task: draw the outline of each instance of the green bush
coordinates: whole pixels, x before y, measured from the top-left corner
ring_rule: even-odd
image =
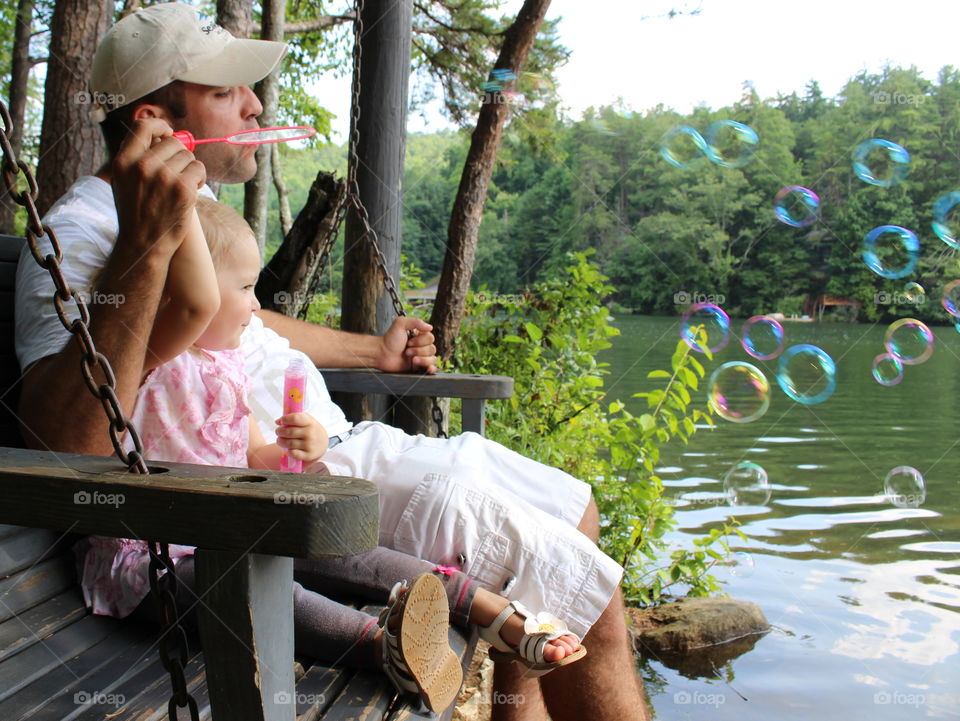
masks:
[[[619,333],[601,301],[615,291],[589,259],[590,252],[569,254],[570,264],[559,278],[538,283],[522,296],[503,296],[483,290],[471,295],[456,347],[456,372],[511,375],[516,380],[513,398],[488,405],[487,436],[508,447],[591,483],[601,515],[601,548],[625,567],[624,590],[628,602],[646,604],[658,602],[664,589],[675,584],[687,586],[689,595],[704,595],[719,588],[708,570],[723,557],[726,535],[740,532],[728,525],[695,542],[694,551],[676,551],[665,562],[663,536],[675,525],[672,508],[663,497],[663,486],[655,471],[663,444],[677,437],[685,444],[700,421],[713,425],[708,409],[694,406],[691,393],[697,391],[705,370],[681,340],[668,370],[652,371],[648,377],[665,381],[661,388],[637,395],[647,399],[649,412],[634,416],[621,401],[608,399],[603,387],[608,365],[596,361],[599,352],[610,347],[610,339]]]

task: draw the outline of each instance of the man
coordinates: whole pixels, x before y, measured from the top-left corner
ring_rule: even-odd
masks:
[[[235,39],[215,25],[200,23],[192,7],[170,3],[137,11],[112,28],[97,51],[90,85],[112,160],[93,177],[79,179],[48,215],[65,248],[64,275],[73,288],[84,289],[98,272],[96,297],[123,299],[115,305],[93,305],[90,326],[98,350],[112,361],[119,400],[128,412],[134,406],[154,317],[163,300],[167,266],[183,239],[198,192],[207,193],[205,179],[241,183],[255,173],[254,147],[216,143],[202,145],[191,155],[171,132],[186,129],[199,139],[255,128],[262,106],[248,86],[275,68],[286,47],[281,43]],[[361,424],[354,429],[330,400],[318,372],[309,377],[307,411],[319,419],[337,442],[322,459],[331,473],[390,480],[381,485],[381,544],[440,563],[463,565],[466,572],[497,591],[515,584],[542,582],[547,598],[585,597],[586,610],[567,621],[591,629],[584,641],[588,657],[536,680],[522,678],[515,666],[497,666],[498,691],[519,703],[495,708],[495,719],[542,718],[545,702],[555,720],[645,718],[645,705],[627,641],[618,567],[589,544],[590,554],[567,531],[576,527],[595,542],[600,522],[587,485],[468,433],[449,441],[410,437],[380,424]],[[21,259],[17,282],[17,351],[24,374],[20,412],[25,438],[33,447],[107,455],[112,452],[100,403],[82,387],[79,351],[53,313],[50,279],[27,251]],[[435,350],[429,325],[416,318],[398,318],[383,337],[348,334],[262,311],[252,321],[242,340],[253,385],[249,403],[262,429],[268,430],[281,396],[282,374],[293,348],[306,354],[314,365],[374,367],[389,371],[422,369],[435,373]],[[510,527],[509,494],[549,520],[539,530]],[[527,554],[542,560],[534,581],[511,576],[510,554]],[[68,427],[58,421],[65,416],[75,420]]]

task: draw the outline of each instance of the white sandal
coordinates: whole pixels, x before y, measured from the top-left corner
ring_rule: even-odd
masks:
[[[459,659],[448,644],[449,608],[442,583],[432,574],[418,575],[407,587],[406,582],[398,582],[392,589],[387,606],[380,614],[379,622],[383,629],[383,670],[398,692],[413,694],[428,711],[441,713],[455,701],[462,683],[463,675]],[[388,622],[395,610],[399,613],[397,630],[391,632]]]
[[[587,653],[575,634],[570,633],[565,623],[548,613],[533,614],[519,601],[513,600],[503,609],[488,627],[478,627],[479,637],[491,644],[490,657],[494,662],[519,662],[529,670],[527,676],[538,677],[558,668],[582,659]],[[577,640],[578,650],[555,662],[548,662],[544,659],[543,651],[548,642],[566,635],[572,636]],[[500,632],[505,622],[514,613],[519,614],[524,620],[524,633],[516,649],[507,644],[501,637]]]

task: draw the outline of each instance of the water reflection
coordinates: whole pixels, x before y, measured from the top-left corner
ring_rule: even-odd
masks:
[[[694,538],[735,517],[749,541],[732,543],[732,550],[750,554],[752,572],[736,575],[734,566],[717,568],[731,596],[759,604],[775,628],[748,653],[726,664],[720,677],[690,679],[651,661],[645,674],[663,689],[652,698],[659,721],[708,718],[720,720],[842,718],[846,721],[898,721],[909,718],[960,718],[960,505],[956,482],[960,475],[960,451],[955,430],[960,420],[960,406],[954,401],[960,388],[960,336],[951,328],[934,328],[940,352],[893,388],[882,387],[863,371],[882,342],[883,328],[798,324],[787,328],[789,344],[812,342],[837,358],[837,389],[830,401],[813,408],[797,406],[776,390],[767,415],[752,424],[721,423],[714,430],[699,430],[689,445],[663,449],[659,472],[675,507],[678,529],[669,539],[672,546],[690,548]],[[620,399],[650,388],[647,371],[668,366],[673,344],[661,343],[627,376],[617,375],[662,336],[674,319],[619,318],[624,343],[599,360],[611,363]],[[771,500],[758,506],[728,506],[720,480],[733,464],[758,458],[769,475]],[[926,497],[918,508],[896,508],[882,490],[889,469],[905,465],[916,467],[927,480]],[[731,346],[715,356],[712,367],[746,357]],[[709,708],[692,706],[697,694],[715,701]]]

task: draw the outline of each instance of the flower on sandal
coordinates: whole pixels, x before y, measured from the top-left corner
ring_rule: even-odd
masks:
[[[566,623],[548,612],[540,612],[528,617],[524,620],[524,631],[527,635],[531,635],[541,633],[554,634],[558,636],[569,633]]]
[[[452,576],[456,572],[461,571],[460,567],[438,565],[432,570],[446,576]]]

